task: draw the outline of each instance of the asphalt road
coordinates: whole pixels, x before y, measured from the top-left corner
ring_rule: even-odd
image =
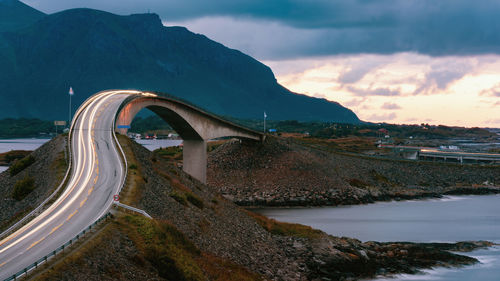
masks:
[[[7,278],[18,272],[51,252],[74,237],[84,229],[106,213],[112,205],[113,197],[121,188],[125,175],[125,169],[121,159],[121,153],[115,143],[113,133],[113,127],[114,119],[121,103],[129,96],[139,92],[129,91],[110,91],[96,94],[80,107],[75,116],[71,138],[71,146],[73,154],[71,175],[63,193],[50,207],[23,227],[0,242],[0,280]]]

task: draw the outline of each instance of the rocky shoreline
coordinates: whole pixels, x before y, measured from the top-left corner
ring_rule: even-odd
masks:
[[[315,193],[304,196],[291,198],[266,198],[259,196],[250,196],[246,198],[236,198],[230,195],[224,195],[225,198],[232,201],[236,204],[248,208],[273,207],[308,207],[331,206],[354,205],[365,204],[388,201],[420,200],[443,198],[448,195],[485,195],[500,194],[500,187],[488,187],[452,187],[444,188],[432,191],[423,190],[381,193],[382,192],[370,193],[365,193],[347,192],[340,195],[336,193]]]

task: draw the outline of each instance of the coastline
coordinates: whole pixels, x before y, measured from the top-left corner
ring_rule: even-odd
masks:
[[[416,200],[439,199],[451,195],[489,195],[500,194],[500,187],[494,186],[482,186],[472,187],[454,187],[444,188],[439,191],[433,191],[421,190],[420,192],[404,193],[399,192],[380,194],[370,194],[363,196],[354,196],[350,198],[340,198],[336,196],[332,198],[323,197],[320,201],[314,195],[309,198],[300,197],[287,200],[280,199],[272,200],[260,198],[253,198],[240,200],[234,198],[230,195],[222,195],[227,199],[234,202],[234,203],[247,209],[252,209],[265,207],[266,208],[311,207],[328,207],[358,205],[370,204],[379,202],[398,201]]]

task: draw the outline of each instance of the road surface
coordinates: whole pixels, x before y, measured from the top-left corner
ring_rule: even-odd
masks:
[[[0,242],[0,280],[4,280],[53,251],[74,237],[100,217],[107,213],[112,204],[113,195],[117,194],[123,183],[125,176],[125,168],[122,162],[120,149],[116,146],[113,133],[114,121],[118,108],[128,96],[140,93],[132,91],[107,91],[93,96],[80,107],[75,116],[71,133],[72,169],[67,186],[61,196],[46,210],[23,227]]]

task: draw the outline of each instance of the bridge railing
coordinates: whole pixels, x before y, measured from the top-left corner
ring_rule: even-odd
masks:
[[[81,231],[81,232],[61,246],[57,248],[50,253],[36,261],[32,264],[26,267],[18,272],[7,278],[3,281],[17,280],[16,279],[28,274],[31,271],[37,268],[48,261],[54,257],[58,254],[62,252],[80,239],[83,238],[86,233],[88,233],[100,223],[110,217],[112,213],[107,213],[98,219],[93,223]]]

